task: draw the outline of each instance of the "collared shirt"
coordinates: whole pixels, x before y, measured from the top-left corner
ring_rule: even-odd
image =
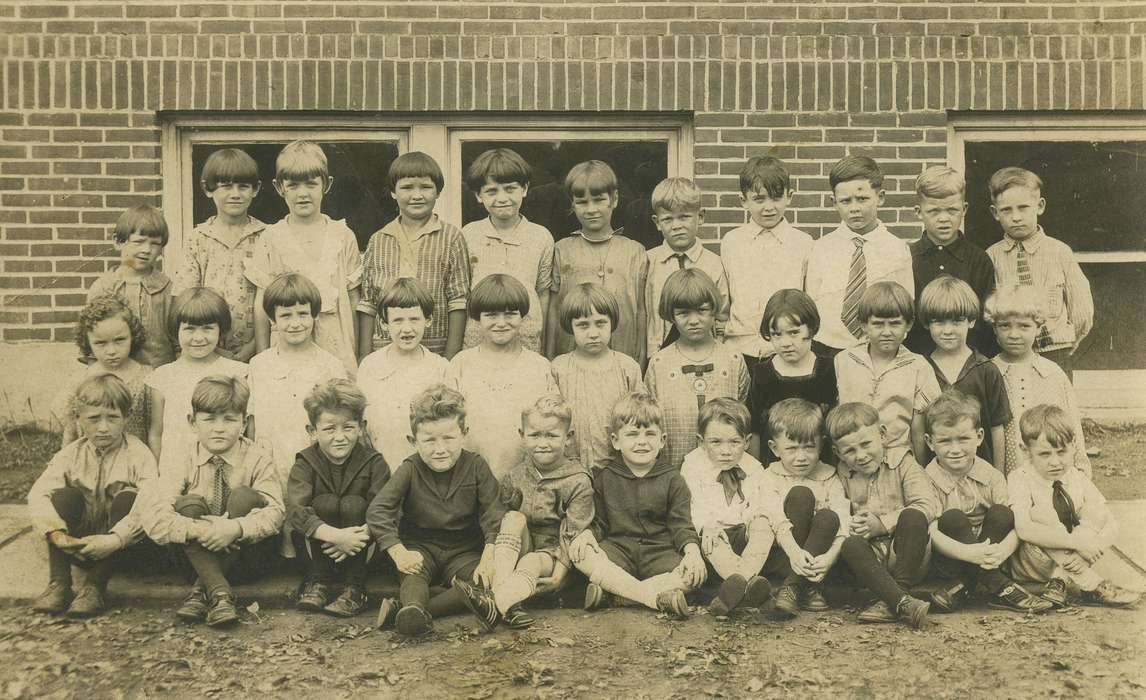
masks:
[[[568,549],[572,541],[591,526],[595,513],[594,495],[590,473],[579,462],[562,460],[541,472],[527,456],[506,473],[500,481],[503,504],[520,512],[525,516],[534,550],[548,549],[566,566],[572,565]]]
[[[417,361],[399,361],[396,357],[395,345],[391,344],[373,352],[363,359],[357,375],[357,383],[368,401],[364,415],[373,447],[383,454],[388,464],[396,469],[414,450],[406,437],[410,434],[409,409],[412,399],[427,388],[446,381],[449,363],[445,358],[420,346]]]
[[[415,235],[413,241],[416,254],[416,269],[413,276],[427,288],[433,300],[433,313],[423,338],[425,347],[435,353],[444,354],[447,340],[449,311],[465,310],[471,283],[471,270],[468,251],[465,239],[456,227],[438,218],[435,213]],[[395,218],[372,236],[363,257],[363,267],[361,297],[357,310],[372,316],[378,316],[378,305],[383,291],[390,282],[402,276],[409,276],[404,269],[400,238],[406,235],[401,226],[400,218]],[[373,343],[376,348],[391,341],[385,330],[378,323]]]
[[[761,491],[765,472],[763,465],[746,451],[737,465],[745,472],[745,478],[740,482],[743,495],[735,494],[729,503],[720,476],[723,470],[712,463],[704,449],[701,445],[686,455],[681,468],[681,473],[690,490],[692,518],[696,530],[703,535],[707,532],[719,536],[723,530],[739,525],[747,525],[759,517],[768,517],[764,510],[764,498]]]
[[[918,304],[925,286],[940,276],[946,274],[967,282],[976,294],[982,310],[986,299],[995,288],[995,270],[990,258],[985,252],[969,241],[961,231],[954,240],[946,244],[936,244],[925,234],[909,246],[912,257],[915,299]],[[998,352],[997,342],[991,326],[983,321],[982,314],[969,334],[969,344],[986,355],[993,356]],[[910,328],[905,344],[912,351],[925,355],[934,350],[935,346],[928,329],[924,324],[917,322]]]
[[[900,513],[910,506],[922,512],[930,522],[939,516],[939,507],[931,481],[909,452],[902,454],[898,461],[888,461],[887,455],[875,473],[868,475],[846,466],[841,462],[837,468],[845,493],[850,501],[853,514],[866,511],[878,517],[887,533],[894,533]]]
[[[987,434],[977,450],[977,454],[984,459],[993,463],[995,458],[990,433],[992,428],[1004,426],[1011,421],[1012,415],[1005,384],[998,365],[972,348],[971,354],[967,359],[954,382],[950,382],[934,360],[929,355],[927,359],[943,392],[952,387],[978,400],[980,404],[980,424]]]
[[[1007,478],[1011,507],[1017,519],[1028,519],[1036,524],[1057,528],[1063,535],[1067,532],[1054,507],[1053,500],[1053,481],[1040,476],[1029,464],[1014,470]],[[1077,527],[1084,528],[1102,536],[1104,547],[1112,544],[1117,532],[1117,526],[1105,498],[1090,479],[1076,468],[1069,467],[1059,480],[1072,502],[1080,523]]]
[[[123,301],[140,320],[146,332],[146,337],[142,349],[136,356],[140,362],[155,367],[173,361],[175,354],[168,331],[168,316],[172,307],[171,280],[161,270],[154,270],[145,276],[137,278],[125,275],[122,268],[116,268],[97,279],[88,292],[87,298],[88,302],[99,296],[111,294]]]
[[[835,368],[839,389],[839,403],[855,401],[869,404],[878,411],[881,423],[886,428],[886,445],[897,460],[896,448],[910,449],[910,429],[914,413],[922,413],[939,394],[940,389],[931,365],[922,357],[900,346],[897,355],[888,366],[877,373],[871,358],[867,343],[861,343],[837,354],[835,358]]]
[[[250,358],[236,356],[254,340],[255,318],[254,304],[257,288],[246,276],[246,267],[253,258],[258,239],[267,224],[250,217],[235,241],[228,241],[217,228],[217,217],[213,216],[194,228],[183,249],[182,267],[175,271],[172,290],[173,297],[190,288],[201,286],[211,288],[226,300],[231,316],[231,330],[219,341],[219,348],[234,359],[246,361]]]
[[[784,513],[784,502],[790,490],[797,486],[806,486],[814,494],[816,511],[829,509],[836,513],[840,523],[837,537],[841,538],[849,532],[851,507],[836,469],[830,465],[820,462],[805,476],[796,476],[787,471],[778,460],[768,466],[761,481],[760,492],[763,498],[763,510],[777,536],[792,529],[792,524]]]
[[[852,240],[864,238],[863,250],[866,263],[866,281],[868,286],[880,281],[898,282],[909,294],[914,288],[911,254],[907,243],[893,234],[882,224],[865,235],[860,235],[842,224],[838,228],[815,241],[808,259],[805,288],[809,296],[815,301],[821,317],[821,328],[814,339],[832,348],[843,349],[855,344],[856,339],[841,319],[851,260],[856,247]]]
[[[1087,456],[1081,421],[1081,416],[1072,384],[1062,369],[1052,361],[1038,355],[1033,356],[1029,362],[1007,363],[1000,355],[992,360],[1002,374],[1011,411],[1011,420],[1005,425],[1005,462],[1004,473],[1008,474],[1026,461],[1021,446],[1021,434],[1019,428],[1019,420],[1025,411],[1040,404],[1056,405],[1063,409],[1071,419],[1075,434],[1074,466],[1087,475],[1091,475],[1091,464]]]
[[[1045,296],[1046,327],[1050,334],[1052,344],[1040,350],[1046,351],[1070,347],[1081,341],[1092,330],[1094,315],[1094,304],[1089,282],[1075,259],[1073,251],[1068,245],[1047,235],[1040,226],[1034,235],[1021,242],[1025,251],[1034,286]],[[1017,262],[1019,241],[1005,238],[986,249],[995,267],[996,280],[1000,286],[1019,283]]]
[[[84,437],[64,446],[50,461],[31,488],[27,496],[28,514],[36,533],[45,535],[56,530],[67,529],[66,523],[58,514],[51,501],[53,492],[64,487],[76,488],[84,494],[87,520],[105,519],[105,527],[111,500],[105,489],[116,481],[143,489],[159,478],[155,459],[149,448],[133,435],[125,435],[122,443],[103,451],[98,450]],[[111,533],[119,535],[127,546],[142,538],[143,530],[138,514],[138,508],[134,508],[110,529]]]
[[[976,457],[968,473],[960,476],[953,474],[940,465],[934,458],[924,471],[932,482],[939,505],[939,514],[952,509],[964,512],[977,533],[980,528],[988,508],[993,505],[1008,505],[1009,501],[1006,479],[1004,475],[983,459]]]
[[[177,497],[187,495],[198,495],[210,502],[214,493],[216,467],[210,462],[213,455],[197,442],[194,447],[169,462],[166,458],[160,478],[141,492],[137,506],[148,536],[158,544],[185,544],[189,530],[199,521],[180,515],[174,507]],[[266,504],[235,520],[241,526],[243,542],[256,542],[278,532],[284,521],[283,484],[268,453],[245,437],[241,437],[224,455],[226,481],[232,491],[239,486],[250,487],[262,496]]]
[[[769,231],[751,222],[729,231],[721,241],[721,258],[727,275],[731,301],[729,321],[725,331],[725,341],[742,354],[757,357],[772,355],[771,346],[760,337],[760,327],[766,303],[776,291],[787,288],[804,289],[804,276],[814,239],[785,220]]]
[[[662,290],[668,277],[682,268],[676,252],[665,243],[648,251],[649,268],[646,289],[645,306],[648,323],[646,345],[650,354],[660,347],[671,329],[672,325],[660,318],[658,310]],[[725,270],[720,256],[706,249],[698,238],[688,250],[678,254],[684,256],[684,269],[698,268],[710,277],[720,292],[722,301],[721,308],[713,310],[716,319],[726,319],[728,314],[729,292]]]
[[[134,361],[121,364],[114,372],[110,372],[97,362],[86,366],[68,379],[63,389],[54,400],[49,410],[62,426],[70,426],[76,435],[80,434],[76,416],[75,398],[80,385],[90,378],[107,374],[113,374],[124,382],[130,392],[132,400],[130,415],[125,418],[125,431],[147,443],[151,426],[152,396],[150,389],[150,379],[154,371],[152,367],[141,362]],[[186,424],[186,410],[183,417]]]

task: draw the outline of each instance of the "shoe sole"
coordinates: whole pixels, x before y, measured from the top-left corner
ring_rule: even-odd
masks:
[[[728,611],[734,610],[743,602],[747,589],[747,582],[741,575],[735,574],[728,578],[722,583],[718,593],[718,598]]]
[[[905,618],[904,620],[912,629],[921,629],[926,625],[929,612],[930,612],[930,604],[925,602],[925,605],[919,608],[917,612]]]
[[[379,613],[375,625],[375,629],[384,629],[393,624],[399,607],[396,602],[391,602],[383,601],[379,609]],[[389,609],[385,610],[382,609],[389,606]]]
[[[209,617],[206,621],[207,626],[215,628],[218,628],[230,626],[238,622],[239,618],[237,614],[229,615],[225,617],[212,620]]]
[[[330,604],[326,602],[322,603],[314,603],[300,601],[296,603],[296,609],[303,611],[320,613],[325,612],[326,606]]]
[[[205,611],[200,614],[188,614],[177,611],[173,614],[176,619],[186,623],[198,623],[206,621],[207,614]]]
[[[1043,614],[1054,608],[1052,606],[1033,608],[1025,608],[996,602],[992,600],[987,603],[988,608],[1008,611],[1023,614]]]
[[[929,595],[929,603],[935,608],[935,612],[945,614],[951,613],[955,611],[956,605],[953,600],[948,599],[941,596],[937,596],[934,592]]]
[[[471,586],[465,582],[460,581],[455,578],[453,586],[458,589],[462,596],[462,602],[477,620],[482,628],[487,632],[492,632],[496,627],[496,618],[492,621],[481,611],[474,597],[482,595]],[[496,607],[492,608],[496,611]]]
[[[861,624],[889,624],[894,623],[898,620],[894,617],[888,618],[871,616],[867,617],[861,615],[857,617],[857,621]]]
[[[395,624],[400,634],[410,637],[419,637],[428,634],[432,629],[432,623],[428,612],[412,607],[407,607],[399,610],[395,617]]]
[[[773,619],[780,620],[791,620],[798,616],[798,610],[794,610],[776,605],[773,609],[771,615]]]
[[[603,589],[597,584],[590,583],[586,589],[586,593],[583,605],[583,609],[587,611],[593,611],[599,609],[603,603],[605,594]]]
[[[322,611],[330,615],[341,618],[350,618],[359,615],[365,607],[365,603],[355,609],[347,608],[334,608],[330,606],[324,607]]]
[[[760,608],[768,603],[772,598],[772,587],[766,579],[761,578],[757,578],[748,582],[745,594],[741,604],[748,607]]]

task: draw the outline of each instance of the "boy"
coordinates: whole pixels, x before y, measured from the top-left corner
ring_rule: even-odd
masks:
[[[838,228],[815,241],[809,255],[804,289],[815,301],[822,318],[821,328],[816,337],[815,349],[818,354],[833,355],[863,339],[864,326],[858,311],[860,296],[869,285],[884,280],[894,282],[909,290],[914,289],[911,256],[907,243],[890,232],[878,219],[878,209],[884,202],[883,175],[876,162],[867,156],[851,155],[840,160],[830,169],[829,178],[833,203],[842,220]]]
[[[137,438],[124,432],[126,420],[131,411],[132,395],[125,383],[114,375],[104,374],[86,379],[75,393],[73,408],[82,436],[58,451],[32,486],[27,497],[28,513],[36,532],[46,536],[49,567],[49,587],[33,602],[33,610],[81,618],[96,615],[104,611],[107,582],[119,557],[112,556],[141,539],[144,532],[133,509],[138,489],[159,476],[152,452]],[[72,587],[72,564],[86,573],[77,595]]]
[[[646,288],[645,311],[659,308],[660,297],[667,277],[677,270],[696,267],[703,271],[716,283],[721,295],[721,304],[716,314],[717,320],[716,333],[721,336],[728,312],[728,283],[720,256],[706,249],[697,238],[698,227],[704,222],[704,211],[701,207],[701,192],[692,181],[685,178],[668,178],[659,183],[652,192],[651,203],[654,212],[653,220],[664,239],[664,243],[648,251],[649,268]],[[648,312],[647,348],[649,356],[676,337],[669,338],[673,325]]]
[[[759,333],[764,308],[770,298],[781,289],[804,289],[804,275],[813,241],[809,235],[793,227],[784,216],[794,196],[788,171],[782,160],[769,156],[756,156],[749,159],[739,174],[740,200],[749,215],[749,223],[729,231],[722,240],[721,257],[726,273],[731,300],[729,321],[725,330],[724,341],[744,356],[748,368],[753,374],[759,361],[774,354],[771,346]]]
[[[862,325],[866,341],[834,356],[840,403],[856,401],[870,404],[879,411],[889,450],[910,449],[919,462],[925,454],[926,444],[923,438],[923,412],[940,391],[933,369],[924,358],[904,348],[902,343],[914,319],[914,303],[908,290],[895,282],[885,281],[872,284],[861,294],[857,308],[857,319]],[[895,453],[892,458],[897,461],[901,455]]]
[[[690,492],[680,473],[657,458],[664,444],[663,417],[655,401],[648,394],[632,393],[617,402],[609,421],[611,442],[618,455],[595,471],[593,478],[595,513],[592,528],[571,544],[570,554],[573,562],[589,579],[583,608],[592,611],[607,604],[606,594],[615,594],[682,620],[690,614],[684,592],[702,584],[707,574],[690,512]]]
[[[926,411],[926,441],[936,455],[924,471],[934,485],[941,515],[930,526],[930,535],[936,552],[935,567],[943,578],[958,578],[953,587],[932,592],[931,602],[940,612],[950,612],[980,583],[990,595],[989,607],[1025,613],[1044,612],[1054,606],[1047,601],[1032,595],[1011,580],[1000,568],[1016,550],[1019,540],[1014,528],[1015,517],[1008,505],[1007,483],[1002,473],[975,454],[983,438],[983,430],[979,423],[980,410],[976,399],[950,388],[933,402]]]
[[[1142,596],[1103,579],[1092,566],[1113,543],[1117,533],[1117,524],[1102,495],[1089,478],[1075,467],[1072,457],[1074,439],[1072,422],[1060,407],[1044,404],[1028,409],[1019,420],[1026,463],[1008,476],[1008,487],[1020,545],[1010,562],[1010,571],[1016,579],[1047,584],[1041,597],[1059,606],[1067,605],[1068,582],[1082,604],[1122,607],[1135,604]]]
[[[218,352],[226,358],[247,362],[256,352],[255,329],[255,299],[258,288],[246,277],[245,268],[266,225],[249,215],[249,207],[261,188],[258,167],[253,158],[244,151],[234,148],[224,148],[213,152],[206,160],[200,178],[200,185],[204,194],[211,199],[216,211],[215,215],[195,227],[184,246],[182,266],[174,273],[173,296],[192,287],[209,287],[227,300],[231,319],[230,329],[219,341]]]
[[[923,237],[909,245],[911,251],[914,282],[914,297],[919,303],[924,289],[934,280],[942,275],[950,275],[969,284],[981,309],[986,299],[995,287],[995,272],[990,257],[981,249],[968,241],[961,228],[968,205],[965,200],[965,181],[961,174],[948,166],[935,165],[925,169],[915,182],[917,201],[914,210],[924,226]],[[978,317],[973,318],[970,345],[987,357],[992,357],[998,352],[993,333]],[[926,356],[935,346],[926,326],[921,323],[913,326],[904,343],[913,352]]]
[[[700,410],[697,431],[700,445],[685,457],[680,471],[692,495],[692,520],[701,540],[701,552],[722,581],[717,597],[710,604],[710,611],[718,615],[726,615],[740,605],[759,608],[771,598],[770,583],[760,575],[773,542],[772,527],[763,511],[759,490],[765,471],[759,461],[745,451],[750,437],[750,415],[744,404],[728,398],[718,398],[707,402]]]
[[[115,224],[115,249],[119,252],[120,260],[118,267],[100,276],[88,291],[87,302],[106,294],[112,294],[121,299],[141,322],[145,331],[145,339],[137,356],[141,363],[156,367],[174,360],[174,350],[166,328],[172,300],[171,279],[157,267],[169,236],[168,227],[160,209],[147,205],[140,205],[124,211]]]
[[[376,327],[381,292],[394,279],[404,277],[417,278],[433,297],[433,309],[422,341],[426,348],[449,359],[462,348],[466,322],[466,302],[471,283],[471,266],[465,239],[456,227],[438,218],[433,209],[444,185],[444,177],[438,164],[427,154],[415,151],[403,154],[391,163],[388,173],[390,193],[399,207],[399,216],[373,235],[363,256],[362,293],[357,309],[358,325],[358,358],[363,358],[374,349],[390,341],[391,337],[384,328]]]
[[[908,590],[926,576],[930,554],[928,529],[938,507],[929,479],[908,452],[900,451],[896,457],[888,453],[884,443],[884,429],[874,408],[864,403],[852,402],[833,408],[826,420],[827,430],[839,460],[837,470],[852,508],[849,534],[842,545],[841,556],[859,583],[876,595],[877,601],[859,613],[860,623],[880,623],[901,620],[913,628],[921,628],[926,622],[929,604],[909,595]]]
[[[205,621],[210,627],[223,627],[239,621],[235,599],[228,577],[233,571],[256,572],[263,570],[274,555],[274,537],[283,524],[282,485],[270,456],[242,435],[247,423],[247,408],[250,392],[243,380],[218,374],[200,380],[192,396],[190,422],[197,438],[192,447],[175,459],[166,460],[161,477],[141,493],[140,515],[148,536],[158,544],[178,544],[198,577],[185,601],[175,612],[176,617],[187,622]]]
[[[410,442],[417,452],[407,458],[373,500],[367,511],[367,523],[379,549],[388,552],[400,574],[399,609],[384,605],[379,611],[378,628],[388,625],[393,617],[399,633],[406,636],[423,636],[432,630],[432,619],[466,610],[465,597],[457,582],[471,579],[488,588],[494,577],[494,546],[504,512],[499,501],[499,486],[483,457],[462,448],[466,430],[465,400],[458,391],[436,384],[417,396],[410,406]],[[430,598],[430,585],[452,583],[452,587]]]
[[[286,490],[286,516],[294,531],[296,551],[305,553],[307,573],[297,603],[299,609],[348,617],[358,614],[366,604],[365,580],[370,536],[365,524],[367,506],[389,478],[390,471],[383,457],[360,441],[366,398],[349,379],[336,379],[315,386],[303,402],[308,418],[307,432],[313,441],[312,445],[298,453]],[[337,598],[331,601],[331,587],[339,578],[346,583]]]
[[[772,526],[776,544],[772,549],[765,564],[765,571],[783,576],[783,582],[775,597],[774,615],[779,619],[790,619],[803,610],[821,612],[830,608],[822,592],[823,581],[839,556],[845,534],[850,531],[850,506],[835,468],[820,461],[823,426],[823,414],[820,407],[803,399],[794,398],[781,401],[771,408],[768,419],[768,446],[779,459],[766,469],[761,486],[762,506]]]
[[[1018,167],[1008,167],[995,171],[988,183],[992,199],[991,213],[1003,229],[1004,239],[986,250],[994,265],[998,286],[1017,284],[1034,287],[1036,295],[1047,302],[1046,315],[1035,340],[1037,352],[1062,367],[1069,378],[1072,374],[1070,358],[1093,326],[1094,306],[1089,283],[1068,245],[1046,235],[1037,218],[1046,210],[1046,200],[1041,196],[1042,180],[1034,173]]]

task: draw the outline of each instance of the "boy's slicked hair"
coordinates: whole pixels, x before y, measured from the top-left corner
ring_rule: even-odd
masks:
[[[306,304],[310,306],[312,314],[316,319],[321,310],[321,293],[315,284],[301,273],[287,273],[279,276],[267,286],[263,298],[263,308],[270,321],[274,320],[276,307],[290,307],[300,304]]]
[[[105,373],[90,377],[81,382],[76,391],[71,405],[73,414],[77,416],[80,409],[86,407],[112,408],[118,410],[124,419],[131,415],[133,402],[131,391],[123,380],[111,373]]]
[[[325,181],[329,179],[329,168],[326,154],[318,144],[305,140],[296,140],[286,145],[280,152],[276,158],[275,169],[275,180],[280,183],[289,181],[298,182],[303,182],[319,176]]]
[[[597,160],[589,160],[575,165],[566,175],[564,183],[565,188],[570,197],[605,194],[615,194],[618,190],[618,181],[615,173],[611,167],[603,161]]]
[[[828,414],[825,420],[825,427],[829,437],[834,442],[848,435],[873,425],[879,425],[880,421],[879,415],[875,408],[864,402],[847,402],[834,407]]]
[[[872,317],[890,318],[901,317],[909,324],[913,322],[915,316],[914,301],[910,293],[899,283],[885,280],[871,284],[863,292],[858,303],[857,310],[859,320],[865,324]]]
[[[720,397],[706,402],[700,409],[698,415],[698,434],[703,437],[709,425],[714,422],[718,422],[732,426],[737,432],[740,437],[745,438],[751,433],[751,417],[747,408],[743,403],[727,397]]]
[[[615,331],[619,322],[620,314],[619,304],[615,295],[607,288],[597,283],[585,282],[577,285],[568,292],[560,301],[558,312],[558,318],[561,328],[567,333],[572,334],[572,324],[576,319],[590,316],[595,313],[601,313],[609,318],[611,325],[611,331]]]
[[[706,273],[696,267],[674,271],[666,280],[658,304],[658,315],[667,322],[673,323],[674,309],[698,310],[707,303],[715,315],[721,308],[721,298],[719,290],[716,285]]]
[[[873,189],[878,190],[882,188],[884,176],[876,161],[869,156],[859,155],[848,155],[836,162],[832,167],[829,173],[829,181],[830,187],[833,191],[838,184],[854,180],[867,180]]]
[[[216,414],[230,412],[235,412],[246,415],[250,395],[250,391],[246,382],[239,378],[227,375],[210,375],[200,380],[196,385],[191,397],[191,407],[192,413],[203,413]]]
[[[956,425],[963,420],[967,419],[971,420],[974,428],[981,428],[980,403],[977,398],[953,388],[949,388],[940,394],[928,407],[925,411],[925,425],[927,434],[933,434],[936,427],[941,426],[948,427]]]
[[[1006,190],[1016,187],[1024,187],[1040,193],[1043,187],[1043,181],[1037,174],[1023,168],[1015,167],[1004,167],[993,173],[988,182],[988,188],[993,201]]]
[[[965,196],[966,185],[964,177],[956,170],[947,166],[934,165],[925,169],[917,178],[915,182],[915,191],[918,197],[933,199],[941,199],[957,195]]]
[[[1051,446],[1060,449],[1073,443],[1076,437],[1075,430],[1071,420],[1066,411],[1058,406],[1050,404],[1040,404],[1025,411],[1019,421],[1019,429],[1023,443],[1029,446],[1041,436],[1045,436]]]
[[[438,163],[426,153],[418,151],[411,151],[398,156],[390,165],[387,176],[390,192],[395,192],[398,182],[404,178],[428,178],[433,182],[439,193],[444,189],[444,176]]]
[[[820,406],[801,398],[788,398],[778,402],[769,409],[767,426],[768,438],[774,440],[785,436],[794,441],[801,443],[811,443],[821,441],[823,433],[823,412]]]
[[[353,381],[345,378],[337,378],[315,385],[302,402],[311,426],[315,426],[323,411],[350,415],[355,421],[362,422],[367,402],[366,397]]]
[[[757,192],[762,192],[774,199],[782,198],[791,190],[790,175],[786,166],[782,160],[771,156],[754,156],[747,161],[739,174],[739,187],[743,196],[748,197]]]
[[[117,243],[123,244],[135,233],[154,239],[160,239],[161,245],[166,246],[169,240],[169,231],[167,223],[161,210],[151,205],[143,204],[125,210],[117,220],[114,232],[114,238]]]
[[[979,317],[980,311],[979,301],[974,291],[965,281],[944,273],[927,284],[921,294],[919,304],[919,322],[926,325],[935,321],[962,320],[976,321]]]
[[[180,293],[173,301],[168,319],[168,331],[171,339],[177,339],[180,325],[184,323],[195,325],[217,324],[221,338],[231,330],[232,319],[228,305],[225,299],[212,289],[205,287],[192,287]]]
[[[261,183],[257,163],[249,154],[242,150],[235,148],[224,148],[212,152],[208,157],[203,167],[200,178],[201,185],[207,192],[212,192],[221,184],[235,183],[240,184],[247,184],[257,188]]]
[[[431,294],[421,282],[415,278],[396,278],[384,287],[379,298],[377,309],[379,318],[385,323],[388,319],[388,308],[408,308],[419,307],[427,319],[432,317],[434,303]]]
[[[611,409],[609,420],[609,434],[616,434],[623,426],[632,425],[641,428],[655,426],[663,430],[664,422],[663,411],[653,397],[645,392],[630,392],[618,400]]]
[[[518,311],[523,318],[529,313],[530,303],[527,289],[516,278],[504,273],[495,273],[482,278],[471,290],[467,303],[467,313],[470,319],[477,321],[483,313]]]
[[[1015,317],[1023,317],[1032,319],[1036,324],[1043,324],[1046,319],[1046,309],[1043,295],[1037,292],[1035,287],[1017,283],[1000,287],[987,298],[984,310],[984,319],[993,324]]]
[[[502,184],[517,183],[526,187],[530,184],[532,176],[532,167],[515,151],[508,148],[495,148],[484,151],[471,163],[466,176],[467,187],[474,193],[479,193],[488,181]]]
[[[130,356],[135,358],[142,349],[146,338],[146,331],[141,321],[121,299],[111,292],[94,298],[80,310],[76,326],[75,341],[84,357],[92,357],[93,355],[88,336],[99,322],[116,317],[122,317],[128,325],[131,338]]]
[[[460,427],[464,430],[466,423],[466,409],[464,396],[458,391],[443,384],[438,384],[427,388],[412,400],[410,406],[410,426],[412,435],[417,436],[418,427],[424,423],[447,419],[456,419]]]
[[[814,337],[819,330],[821,321],[817,306],[812,298],[803,291],[796,289],[782,289],[773,294],[766,303],[761,322],[760,333],[763,338],[769,339],[779,320],[783,319],[794,325],[807,325],[810,337]]]
[[[560,395],[552,394],[542,397],[522,410],[521,415],[522,428],[524,429],[526,421],[533,417],[540,418],[556,418],[568,429],[572,423],[572,408]]]
[[[663,180],[655,186],[650,198],[654,214],[659,210],[699,212],[701,208],[701,191],[691,179],[680,177],[671,177]]]

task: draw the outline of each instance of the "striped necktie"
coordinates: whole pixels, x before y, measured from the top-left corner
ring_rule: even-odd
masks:
[[[1020,284],[1024,286],[1034,286],[1033,277],[1027,253],[1022,242],[1017,242],[1016,265],[1017,273]],[[1040,327],[1035,342],[1035,347],[1037,351],[1050,346],[1053,342],[1048,328],[1044,322]]]
[[[867,285],[867,277],[866,260],[863,249],[866,238],[856,237],[851,240],[856,245],[851,260],[848,279],[842,309],[841,320],[856,339],[863,338],[863,324],[859,321],[858,310],[859,301]]]
[[[213,515],[224,515],[230,490],[227,480],[227,462],[220,455],[215,455],[210,458],[209,462],[214,468],[213,488],[209,505]]]

